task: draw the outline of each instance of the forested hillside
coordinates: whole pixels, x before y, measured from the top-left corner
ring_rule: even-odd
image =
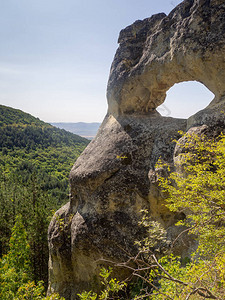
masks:
[[[32,276],[35,281],[42,280],[47,284],[47,266],[48,258],[47,235],[47,229],[53,212],[68,201],[68,195],[69,191],[68,182],[68,176],[71,168],[76,159],[88,144],[88,140],[63,130],[54,127],[22,111],[0,105],[0,212],[0,257],[8,252],[9,246],[9,241],[16,217],[20,214],[28,234],[28,239],[31,249],[31,262]]]

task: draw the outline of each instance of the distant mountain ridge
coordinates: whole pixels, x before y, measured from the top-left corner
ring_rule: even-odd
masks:
[[[80,122],[74,122],[76,123],[68,122],[58,122],[54,123],[49,123],[52,125],[59,128],[64,129],[68,131],[86,138],[91,139],[95,137],[95,135],[96,135],[101,123],[95,122],[90,123]]]
[[[9,148],[15,147],[24,148],[22,147],[30,148],[55,146],[74,146],[80,144],[85,146],[89,143],[85,138],[55,127],[38,119],[31,115],[20,110],[5,106],[0,105],[0,150],[4,147]]]

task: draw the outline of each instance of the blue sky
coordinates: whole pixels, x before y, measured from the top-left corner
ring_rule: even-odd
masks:
[[[110,66],[117,47],[117,41],[120,30],[138,19],[143,19],[157,13],[162,12],[169,13],[181,0],[175,0],[78,0],[1,0],[0,21],[0,104],[6,105],[23,110],[47,122],[101,122],[107,110],[106,89]],[[213,96],[204,86],[196,83],[184,83],[172,87],[164,104],[159,110],[163,114],[178,117],[186,117],[203,108],[209,103]]]

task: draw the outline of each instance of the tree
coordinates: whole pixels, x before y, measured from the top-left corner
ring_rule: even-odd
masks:
[[[173,282],[173,288],[170,295],[174,299],[192,299],[203,299],[207,298],[216,299],[225,299],[225,293],[225,196],[225,135],[222,134],[216,138],[210,139],[205,135],[200,135],[194,134],[186,134],[178,143],[178,147],[184,148],[178,157],[176,169],[170,173],[168,178],[160,178],[160,183],[166,195],[167,206],[171,211],[182,212],[186,215],[185,219],[176,224],[186,226],[190,234],[194,234],[197,238],[198,242],[198,248],[192,255],[191,262],[182,268],[180,262],[174,262],[178,265],[171,270],[171,259],[166,261],[167,270],[183,282]],[[168,283],[163,279],[160,282],[162,291]],[[169,166],[162,165],[159,167],[166,167],[169,172],[170,170]],[[180,286],[180,292],[177,293],[178,286]]]
[[[27,233],[23,224],[21,215],[18,215],[16,218],[15,224],[12,230],[12,233],[9,244],[9,250],[7,254],[0,260],[0,299],[9,300],[54,300],[66,300],[62,298],[57,294],[55,294],[49,297],[45,297],[45,289],[43,281],[39,281],[35,284],[33,277],[31,263],[31,253],[30,248],[27,237]]]
[[[30,246],[31,258],[31,266],[33,277],[36,283],[40,280],[45,281],[45,287],[47,287],[48,265],[48,254],[47,231],[50,220],[52,214],[52,210],[56,210],[58,205],[53,197],[49,195],[48,191],[43,191],[42,188],[39,175],[34,168],[29,171],[29,167],[24,170],[15,170],[14,174],[9,169],[9,173],[2,172],[0,178],[0,194],[1,198],[0,207],[1,211],[0,220],[0,251],[1,255],[8,253],[9,245],[9,240],[11,235],[11,231],[15,223],[15,218],[17,215],[21,215],[23,223],[26,228],[28,241]],[[44,174],[42,179],[45,179]]]
[[[21,286],[29,280],[31,276],[30,255],[30,249],[29,245],[27,241],[27,234],[25,229],[23,225],[21,216],[17,216],[15,224],[12,230],[12,234],[10,239],[8,255],[4,255],[0,262],[0,299],[14,299],[18,289]]]

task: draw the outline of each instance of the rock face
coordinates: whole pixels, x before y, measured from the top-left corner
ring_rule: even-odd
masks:
[[[125,260],[129,254],[135,253],[134,241],[139,239],[144,233],[137,224],[141,217],[140,210],[147,208],[153,218],[161,222],[168,232],[168,237],[173,238],[177,233],[173,223],[180,217],[167,211],[162,205],[161,192],[158,186],[155,165],[159,157],[172,164],[174,157],[174,140],[179,138],[178,131],[198,126],[207,126],[208,130],[224,130],[225,89],[225,0],[185,0],[168,15],[158,14],[142,21],[137,21],[120,32],[119,46],[112,64],[107,90],[108,112],[95,139],[91,142],[76,162],[71,171],[70,178],[71,193],[69,202],[56,213],[49,227],[50,262],[49,267],[49,293],[58,292],[67,299],[77,299],[76,294],[83,290],[98,289],[99,283],[98,273],[101,267],[107,260],[116,262]],[[215,95],[214,100],[204,109],[187,120],[163,117],[155,110],[165,99],[167,90],[176,83],[195,79],[208,87]],[[178,245],[176,250],[185,257],[191,250],[191,240],[185,239],[186,245]],[[126,275],[122,269],[115,269],[115,274],[119,279]]]
[[[220,102],[225,93],[224,78],[224,36],[225,32],[224,23],[224,0],[200,0],[198,1],[184,1],[179,5],[167,16],[164,14],[155,15],[142,21],[138,21],[121,31],[119,38],[120,46],[115,56],[110,75],[107,92],[109,108],[109,112],[117,116],[122,114],[145,113],[153,110],[164,102],[167,90],[176,83],[184,81],[195,80],[201,82],[210,90],[214,93],[216,99],[208,106],[211,108],[215,106]]]

